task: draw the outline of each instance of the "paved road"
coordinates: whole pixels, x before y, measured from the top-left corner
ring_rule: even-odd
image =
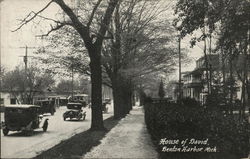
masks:
[[[67,139],[76,134],[84,131],[90,128],[91,114],[90,109],[86,108],[87,114],[85,121],[63,121],[62,114],[67,110],[66,107],[60,107],[57,111],[54,116],[46,113],[44,117],[49,118],[49,124],[47,132],[43,132],[42,129],[36,129],[32,136],[26,136],[21,132],[9,132],[9,136],[3,136],[1,131],[1,158],[29,158],[34,157],[41,153],[41,152],[46,150],[56,145],[62,141]],[[113,115],[112,110],[111,112],[109,108],[109,112],[104,114],[104,119],[105,119]]]

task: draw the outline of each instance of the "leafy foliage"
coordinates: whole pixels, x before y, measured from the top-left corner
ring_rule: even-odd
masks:
[[[80,80],[74,80],[73,85],[73,90],[74,92],[77,91],[81,93],[89,94],[91,92],[87,92],[89,91],[90,81],[86,79],[82,78],[78,79]],[[58,92],[68,94],[68,95],[72,93],[72,81],[70,80],[63,80],[59,82],[55,89]]]
[[[21,66],[17,66],[13,71],[8,72],[3,76],[2,83],[3,88],[1,89],[9,91],[16,98],[19,96],[21,96],[22,101],[19,101],[25,104],[31,104],[33,99],[34,95],[39,94],[41,94],[46,91],[52,87],[53,87],[55,81],[54,80],[52,75],[47,73],[42,73],[39,69],[35,67],[29,67],[26,72],[24,68],[21,68]]]

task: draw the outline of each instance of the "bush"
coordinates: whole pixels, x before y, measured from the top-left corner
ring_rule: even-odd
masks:
[[[245,122],[240,123],[234,118],[230,116],[225,116],[221,112],[214,109],[206,109],[198,104],[195,100],[191,99],[183,99],[180,105],[168,103],[169,104],[147,102],[145,105],[145,120],[149,133],[150,133],[154,143],[158,148],[160,154],[160,158],[171,158],[175,159],[179,158],[192,159],[221,159],[225,158],[230,159],[237,159],[241,157],[246,157],[249,152],[249,123]],[[209,139],[209,143],[210,147],[216,146],[217,150],[217,153],[204,153],[206,152],[198,153],[167,153],[161,152],[163,146],[159,145],[160,140],[165,138],[172,139],[177,139],[181,140],[194,138],[197,139]]]

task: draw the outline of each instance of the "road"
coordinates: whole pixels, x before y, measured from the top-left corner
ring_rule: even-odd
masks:
[[[31,158],[36,156],[43,151],[47,150],[65,140],[77,134],[87,130],[90,128],[91,114],[91,110],[87,108],[83,109],[87,112],[86,120],[82,121],[63,121],[62,114],[68,109],[65,107],[61,107],[57,109],[57,110],[54,116],[52,116],[49,114],[44,114],[44,117],[49,119],[49,124],[47,132],[43,132],[41,128],[39,129],[35,129],[34,134],[30,136],[26,136],[21,132],[9,132],[9,136],[3,136],[1,131],[1,158]],[[105,119],[113,115],[112,109],[111,105],[108,113],[103,114],[104,119]]]

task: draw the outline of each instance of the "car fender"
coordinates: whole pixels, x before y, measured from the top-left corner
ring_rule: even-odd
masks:
[[[39,124],[39,127],[43,127],[45,125],[43,124],[48,124],[48,120],[50,119],[46,118],[43,118]]]

